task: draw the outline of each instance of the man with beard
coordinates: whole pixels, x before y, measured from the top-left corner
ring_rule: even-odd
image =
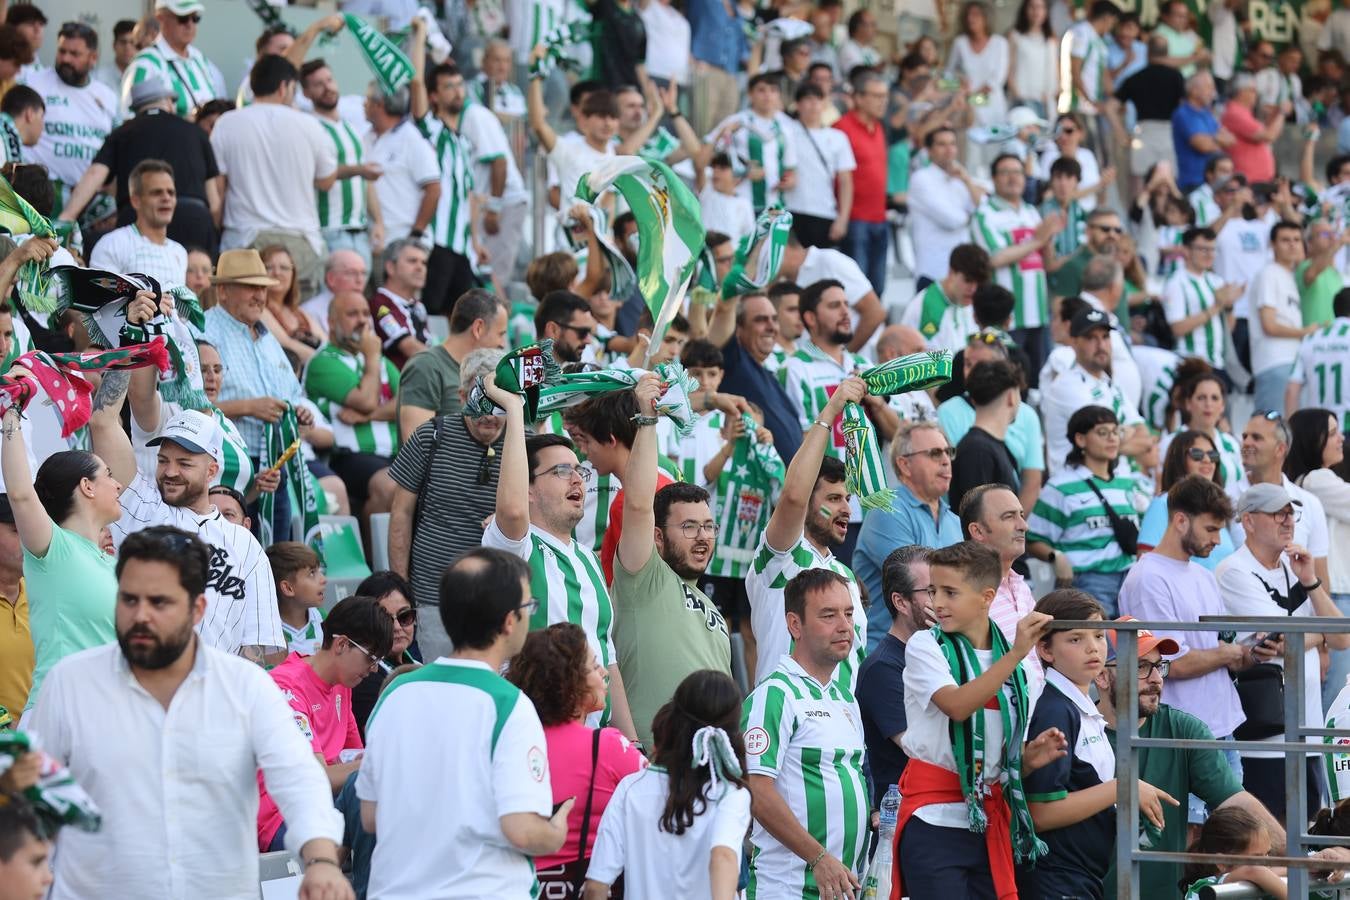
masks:
[[[805,435],[787,470],[781,495],[758,547],[745,585],[751,609],[751,622],[758,649],[754,683],[758,684],[776,669],[792,643],[784,617],[784,589],[789,581],[804,569],[830,569],[847,580],[853,601],[854,646],[839,665],[834,682],[852,694],[858,670],[866,651],[868,622],[854,573],[832,553],[846,541],[849,526],[850,504],[843,462],[826,454],[829,441],[846,402],[862,403],[867,386],[852,374],[840,382]]]
[[[559,363],[581,363],[585,350],[595,342],[596,322],[586,300],[571,291],[554,290],[543,297],[535,313],[534,320],[535,332],[539,340],[547,338],[553,340],[553,355]]]
[[[629,739],[637,738],[613,642],[613,606],[600,565],[593,551],[571,537],[583,514],[586,483],[593,471],[581,466],[571,440],[560,435],[548,434],[525,438],[524,397],[498,388],[491,373],[483,379],[487,396],[505,413],[506,423],[497,490],[495,513],[481,540],[484,547],[504,550],[527,561],[533,574],[530,590],[539,603],[530,616],[530,631],[559,622],[570,622],[584,629],[601,666],[608,670],[610,681],[606,711],[595,718],[619,728]]]
[[[379,165],[366,161],[366,149],[358,132],[339,114],[338,105],[340,98],[336,79],[325,60],[315,59],[304,63],[299,72],[301,93],[312,105],[315,118],[332,144],[339,163],[334,184],[327,190],[317,193],[319,225],[324,243],[329,254],[342,249],[356,252],[370,267],[373,249],[383,249],[385,235],[375,182],[383,173]]]
[[[461,362],[473,351],[479,349],[501,349],[505,348],[508,314],[501,301],[489,291],[474,287],[456,301],[449,318],[449,333],[445,341],[409,358],[401,371],[401,384],[398,394],[398,421],[400,434],[406,439],[423,423],[439,415],[455,415],[460,412]],[[413,271],[424,274],[426,254],[419,245],[404,241],[397,255],[401,261],[386,265],[386,273],[392,268],[404,269],[406,262],[424,262]],[[389,330],[380,329],[385,336],[386,353],[397,363],[399,357],[390,351]],[[387,283],[377,295],[375,304],[383,307]],[[396,346],[401,349],[410,342],[407,334]],[[380,326],[380,317],[377,313],[375,325]]]
[[[1065,258],[1048,278],[1048,287],[1052,297],[1070,297],[1081,293],[1084,271],[1089,261],[1096,256],[1116,256],[1120,236],[1124,234],[1122,221],[1118,213],[1111,209],[1099,208],[1089,213],[1086,220],[1085,240],[1074,253]]]
[[[177,198],[173,168],[162,160],[146,159],[139,163],[130,173],[129,186],[132,206],[136,213],[136,223],[110,231],[95,246],[89,257],[89,267],[120,273],[139,273],[153,277],[165,288],[183,284],[186,278],[187,250],[179,243],[169,238],[167,232],[177,205]]]
[[[1285,830],[1257,799],[1245,790],[1220,751],[1190,747],[1173,748],[1146,748],[1136,751],[1139,759],[1138,779],[1176,798],[1191,795],[1212,809],[1230,806],[1239,806],[1254,815],[1270,832],[1272,852],[1280,855],[1285,843]],[[1143,630],[1137,632],[1138,662],[1138,705],[1136,711],[1139,737],[1169,740],[1214,740],[1214,735],[1201,719],[1160,701],[1169,677],[1176,677],[1172,663],[1162,658],[1178,652],[1182,648],[1175,640]],[[1097,707],[1106,721],[1108,739],[1115,746],[1119,717],[1115,704],[1116,681],[1121,675],[1115,657],[1116,631],[1108,631],[1109,645],[1108,662],[1095,679],[1098,696]],[[1165,823],[1160,835],[1151,832],[1152,849],[1167,852],[1184,852],[1188,838],[1185,807],[1166,804],[1162,806]],[[1139,890],[1140,897],[1172,896],[1181,877],[1181,864],[1142,863]],[[1113,866],[1105,881],[1106,896],[1114,900],[1116,876]],[[1185,632],[1192,637],[1204,632]]]
[[[58,207],[64,204],[72,188],[78,183],[113,128],[117,114],[117,97],[107,86],[89,77],[98,58],[98,37],[93,28],[81,22],[67,22],[59,32],[55,67],[37,72],[28,84],[42,96],[47,108],[43,136],[32,152],[32,161],[46,166],[56,189]]]
[[[805,289],[820,281],[833,280],[843,291],[849,312],[847,345],[849,350],[860,353],[877,331],[886,321],[886,313],[879,298],[862,270],[854,260],[837,250],[819,247],[803,248],[793,235],[789,235],[788,244],[784,249],[778,277],[782,280],[790,280]]]
[[[685,677],[698,670],[711,669],[731,675],[729,632],[722,613],[696,585],[711,560],[718,527],[710,508],[708,492],[697,485],[676,483],[657,490],[657,442],[655,405],[662,388],[655,375],[645,375],[634,388],[638,411],[636,434],[623,477],[623,528],[616,554],[612,592],[616,618],[614,635],[620,670],[624,673],[630,708],[640,743],[651,746],[653,719]]]
[[[1127,573],[1118,597],[1121,613],[1146,621],[1189,622],[1203,615],[1224,616],[1227,610],[1214,574],[1191,558],[1208,556],[1220,540],[1220,534],[1232,517],[1232,504],[1222,487],[1199,475],[1191,475],[1177,482],[1167,493],[1168,525],[1163,537],[1151,552],[1143,554]],[[1169,704],[1200,719],[1211,734],[1228,741],[1245,718],[1231,674],[1276,655],[1265,647],[1221,640],[1215,632],[1177,632],[1171,635],[1177,647],[1170,655],[1172,670],[1164,691]],[[1241,779],[1241,764],[1235,751],[1225,753],[1234,774]],[[1194,800],[1191,821],[1203,821],[1203,810]]]
[[[207,645],[194,632],[211,606],[206,594],[212,550],[190,533],[167,527],[153,527],[126,537],[116,565],[119,587],[115,619],[117,642],[68,657],[51,670],[33,715],[33,727],[41,729],[44,750],[69,769],[102,811],[103,826],[96,835],[69,829],[61,835],[52,898],[135,897],[160,900],[184,895],[239,898],[257,896],[257,774],[260,770],[287,824],[286,846],[305,866],[300,895],[316,900],[347,900],[354,896],[337,859],[344,823],[334,808],[328,784],[280,691],[264,672]]]
[[[258,540],[247,530],[224,519],[207,494],[222,465],[223,431],[212,416],[193,410],[180,411],[148,445],[158,448],[155,474],[138,472],[130,441],[120,423],[120,401],[95,411],[90,422],[92,445],[127,487],[120,496],[123,517],[110,528],[114,546],[120,546],[132,533],[151,526],[170,525],[199,535],[211,548],[210,575],[206,588],[207,606],[198,628],[205,644],[228,653],[238,653],[259,663],[266,652],[285,647],[270,565]]]

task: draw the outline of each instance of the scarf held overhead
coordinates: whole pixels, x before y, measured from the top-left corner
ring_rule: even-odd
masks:
[[[24,411],[41,389],[55,407],[62,424],[61,436],[66,439],[88,422],[91,416],[93,387],[82,373],[88,372],[137,368],[154,365],[163,373],[169,370],[169,358],[163,338],[157,338],[151,342],[104,351],[93,351],[52,354],[36,350],[27,352],[16,359],[14,365],[23,367],[32,373],[33,379],[0,374],[0,414],[12,407]]]

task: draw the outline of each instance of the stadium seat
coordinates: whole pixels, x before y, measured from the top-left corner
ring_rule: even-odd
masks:
[[[329,610],[339,600],[354,593],[358,584],[372,573],[366,560],[357,519],[352,516],[320,516],[320,526],[323,537],[323,550],[327,583],[325,591],[324,611]]]
[[[390,523],[390,513],[376,513],[369,516],[369,523],[371,547],[369,549],[369,557],[371,568],[375,571],[389,570],[388,538]]]

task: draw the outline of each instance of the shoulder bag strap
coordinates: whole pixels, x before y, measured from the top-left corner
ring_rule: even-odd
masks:
[[[587,794],[580,835],[577,863],[578,867],[577,879],[574,885],[576,892],[575,896],[580,898],[585,877],[585,863],[587,856],[587,845],[589,837],[594,792],[598,763],[601,729],[595,728],[592,735],[592,769]]]
[[[1112,525],[1113,532],[1118,533],[1126,524],[1106,499],[1095,483],[1095,476],[1090,474],[1086,480],[1089,487],[1101,502]]]
[[[811,129],[804,124],[798,121],[798,125],[804,133],[819,159],[825,172],[828,176],[833,177],[835,173],[832,172],[829,164],[811,133]]]
[[[413,527],[412,534],[415,536],[420,526],[424,511],[432,473],[439,448],[441,444],[443,424],[442,417],[438,415],[432,418],[432,438],[427,453],[425,472],[418,490],[413,515]],[[414,554],[415,540],[409,540],[409,574],[411,574]],[[416,606],[416,597],[413,602]]]

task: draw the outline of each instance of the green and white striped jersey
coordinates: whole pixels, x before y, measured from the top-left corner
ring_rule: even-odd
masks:
[[[925,338],[928,350],[947,350],[954,354],[963,348],[968,337],[977,331],[971,306],[959,306],[950,301],[943,292],[940,282],[934,282],[909,301],[902,313],[901,323],[917,329]]]
[[[1222,215],[1222,211],[1214,198],[1212,185],[1203,184],[1190,193],[1187,198],[1195,214],[1195,227],[1201,227],[1210,226]]]
[[[1107,84],[1108,48],[1102,36],[1097,33],[1089,21],[1083,20],[1073,26],[1068,33],[1072,57],[1082,60],[1082,75],[1081,80],[1087,96],[1082,95],[1075,84],[1072,91],[1071,109],[1090,108],[1105,99]]]
[[[1318,407],[1328,409],[1336,414],[1344,429],[1350,430],[1350,336],[1350,318],[1338,317],[1321,329],[1303,338],[1291,370],[1290,381],[1301,384],[1300,408]]]
[[[175,112],[181,116],[190,116],[195,109],[217,96],[207,59],[196,46],[189,46],[186,59],[179,56],[161,35],[151,46],[142,51],[133,59],[123,76],[121,95],[122,117],[130,118],[130,94],[132,86],[150,77],[159,77],[175,91],[176,99]]]
[[[1035,233],[1042,220],[1039,212],[1030,204],[1018,202],[1016,206],[1000,197],[989,195],[981,204],[972,218],[971,230],[974,243],[987,251],[992,256],[1004,249],[1035,240]],[[1044,260],[1040,250],[1036,250],[1011,265],[1000,267],[994,271],[994,282],[1013,293],[1015,300],[1013,328],[1034,328],[1046,326],[1049,320],[1048,294]]]
[[[1075,572],[1117,573],[1126,570],[1135,560],[1135,556],[1124,554],[1115,538],[1110,519],[1102,502],[1089,484],[1090,478],[1119,518],[1139,524],[1137,501],[1138,483],[1131,475],[1116,471],[1110,481],[1101,480],[1083,465],[1073,465],[1054,477],[1044,486],[1028,521],[1027,543],[1041,542],[1068,556]]]
[[[1040,209],[1043,218],[1053,213],[1063,213],[1066,221],[1066,227],[1052,238],[1052,244],[1056,256],[1063,258],[1071,255],[1086,241],[1086,212],[1077,199],[1070,202],[1065,210],[1054,197],[1048,197],[1042,203]]]
[[[751,611],[751,625],[759,648],[755,679],[756,685],[769,675],[780,658],[791,652],[792,642],[784,617],[784,590],[788,582],[803,570],[817,568],[832,570],[846,579],[853,599],[855,640],[852,653],[839,665],[834,682],[851,696],[856,684],[857,672],[866,653],[866,637],[867,619],[854,573],[828,550],[821,552],[803,534],[789,550],[780,552],[768,546],[766,539],[761,537],[745,583]]]
[[[450,128],[436,116],[429,114],[417,122],[417,127],[432,144],[441,170],[441,194],[431,226],[434,243],[461,255],[468,255],[472,223],[471,222],[469,196],[473,188],[473,147],[463,135]]]
[[[1323,754],[1325,769],[1333,806],[1350,797],[1350,738],[1325,736],[1322,741],[1327,744],[1336,744],[1342,747],[1345,752]],[[1350,727],[1350,685],[1343,687],[1331,704],[1326,716],[1325,727],[1329,729]]]
[[[613,502],[622,487],[617,475],[599,475],[588,461],[582,459],[582,464],[592,470],[593,475],[587,483],[583,506],[583,516],[574,529],[573,534],[576,541],[598,553],[603,543]]]
[[[331,343],[324,343],[305,366],[303,384],[307,394],[329,421],[338,447],[349,452],[371,454],[392,458],[399,448],[397,421],[370,421],[351,425],[341,422],[338,417],[350,392],[359,386],[366,364],[365,355],[352,353]],[[401,374],[391,361],[381,356],[380,403],[387,402],[396,396]]]
[[[1224,286],[1224,281],[1211,271],[1196,275],[1183,266],[1173,273],[1165,283],[1163,291],[1163,304],[1167,322],[1174,323],[1216,306],[1215,291]],[[1201,358],[1215,368],[1225,368],[1227,332],[1223,317],[1221,313],[1178,339],[1176,350],[1181,356]]]
[[[1250,486],[1247,474],[1242,465],[1240,439],[1229,433],[1217,430],[1211,439],[1220,456],[1218,469],[1223,478],[1226,492],[1235,500]],[[1159,445],[1159,457],[1164,458],[1171,443],[1184,427],[1175,432],[1164,434]]]
[[[789,355],[779,375],[804,433],[821,414],[834,392],[847,376],[867,370],[872,366],[860,355],[844,350],[842,365],[817,347],[808,339],[802,339],[795,353]],[[843,460],[846,443],[842,431],[842,416],[832,426],[832,437],[826,448],[826,455]]]
[[[367,225],[366,183],[363,178],[354,176],[338,180],[328,191],[316,191],[318,219],[320,228],[364,229]],[[361,165],[364,161],[365,152],[362,142],[352,127],[342,119],[335,121],[316,115],[316,119],[325,133],[334,144],[338,166]]]
[[[790,352],[780,348],[775,348],[765,359],[762,364],[765,369],[771,373],[779,374],[781,380],[783,370]]]
[[[320,649],[323,641],[323,631],[322,624],[325,618],[318,608],[310,608],[307,613],[307,623],[302,627],[296,628],[281,619],[281,627],[286,647],[290,651],[306,655],[312,655]]]
[[[645,159],[664,162],[671,155],[681,147],[679,139],[662,126],[659,126],[651,136],[638,151],[637,155]]]
[[[748,774],[768,775],[793,815],[822,846],[861,879],[867,858],[869,801],[863,768],[864,744],[861,715],[853,693],[834,682],[823,686],[790,656],[784,655],[744,701],[742,720]],[[752,828],[749,882],[746,891],[747,900],[762,898],[820,898],[819,890],[803,859],[783,845],[757,820]]]

